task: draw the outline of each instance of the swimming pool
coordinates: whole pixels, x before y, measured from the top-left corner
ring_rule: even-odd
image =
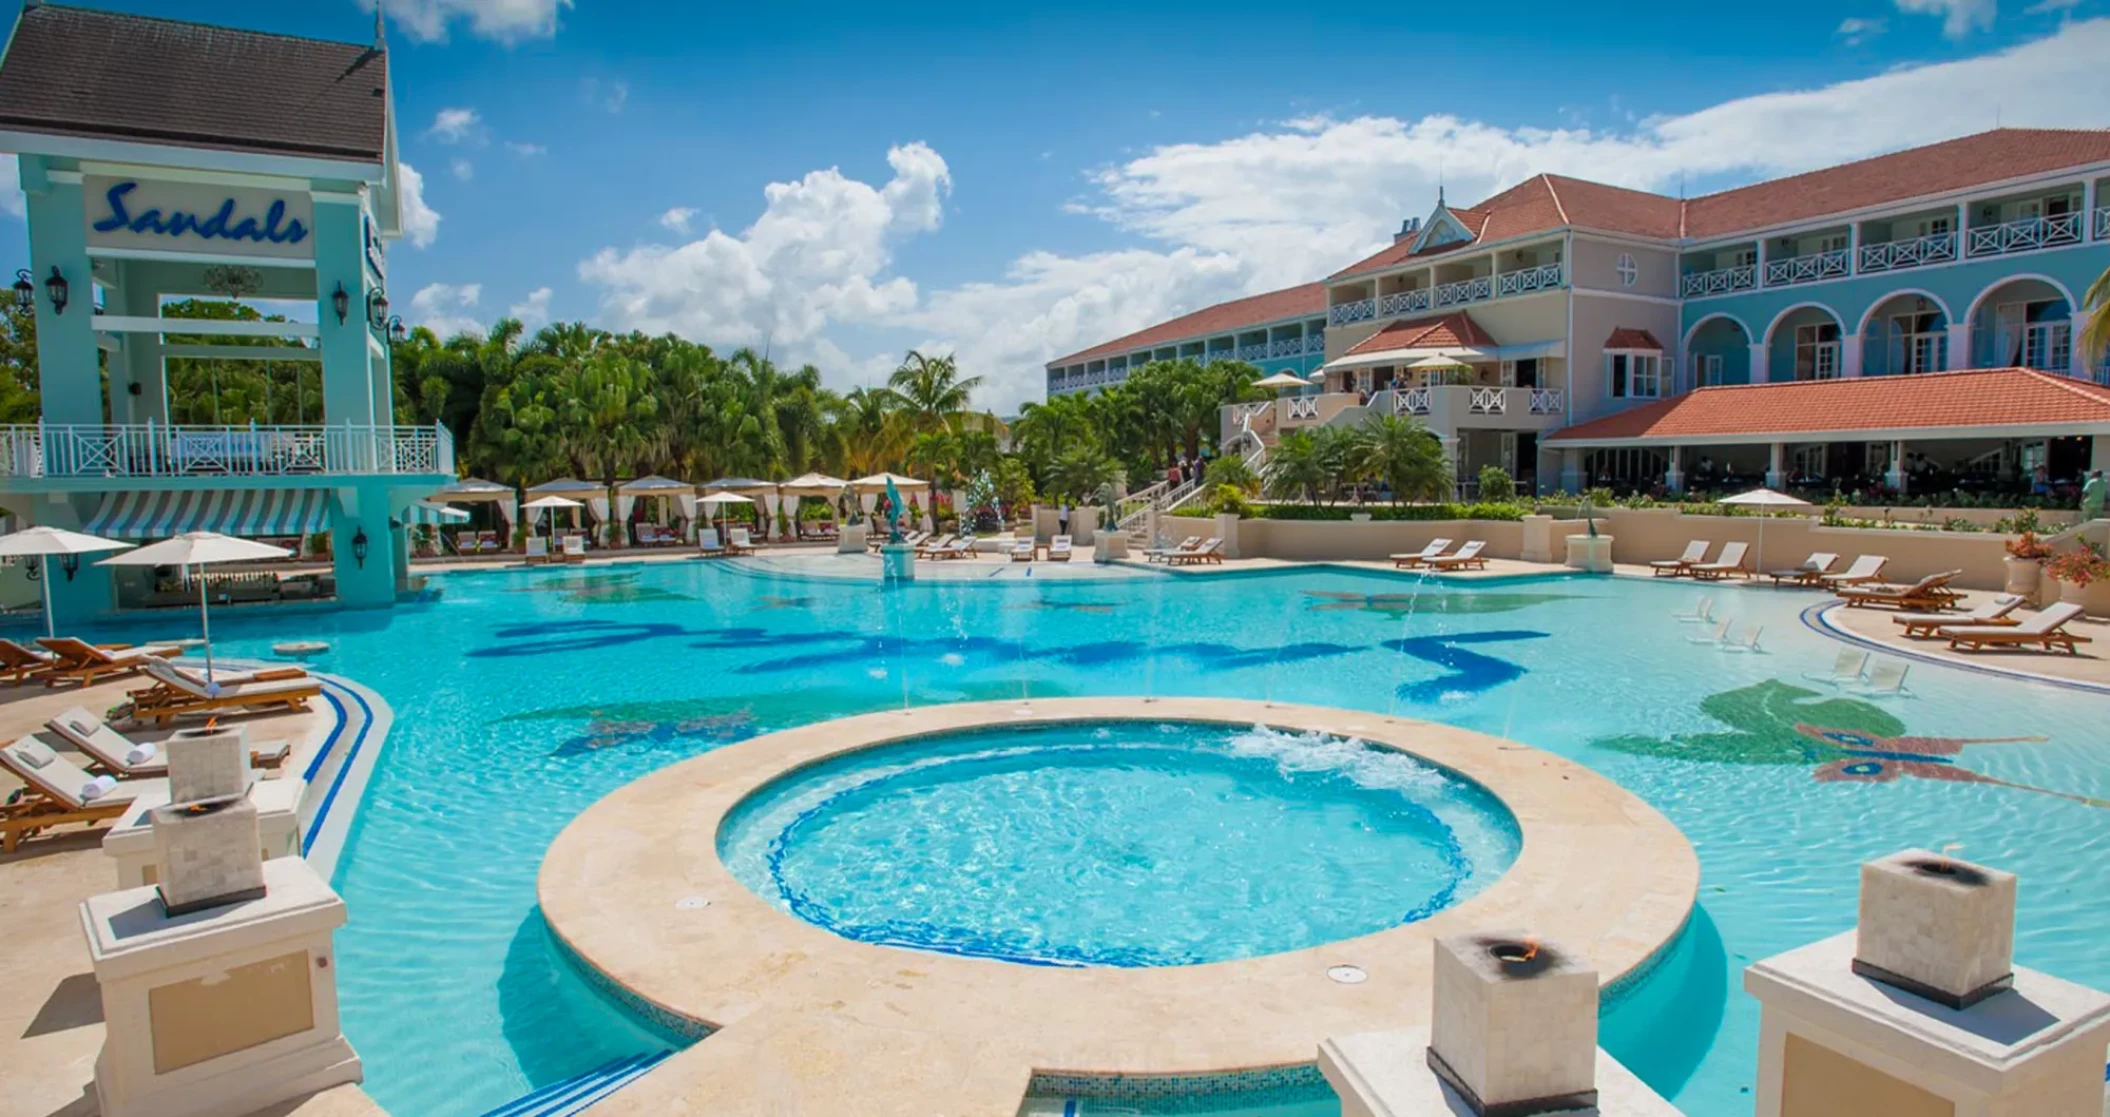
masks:
[[[1703,887],[1690,929],[1651,976],[1605,1013],[1604,1044],[1693,1115],[1747,1111],[1758,1036],[1756,1006],[1737,989],[1744,964],[1850,926],[1859,861],[1911,845],[1954,851],[2022,874],[2017,960],[2093,985],[2110,985],[2110,955],[2094,941],[2110,910],[2098,869],[2110,839],[2110,812],[2062,796],[2110,797],[2110,765],[2099,745],[2110,704],[2097,695],[1915,665],[1910,699],[1856,699],[1801,677],[1828,665],[1838,645],[1799,624],[1812,595],[1715,587],[1716,613],[1763,626],[1763,654],[1737,656],[1687,642],[1696,629],[1673,619],[1699,592],[1689,586],[1591,578],[1449,586],[1337,569],[1096,583],[920,584],[903,590],[748,574],[728,563],[444,575],[439,602],[395,611],[268,619],[231,610],[214,619],[223,650],[264,657],[271,641],[313,635],[335,644],[318,665],[372,685],[398,715],[336,877],[353,917],[338,939],[345,1023],[378,1100],[398,1114],[476,1114],[547,1082],[669,1042],[607,1004],[553,954],[534,908],[538,860],[565,822],[610,790],[674,761],[766,730],[911,703],[1072,695],[1187,695],[1277,699],[1430,718],[1522,741],[1584,762],[1642,796],[1684,829],[1702,859]]]
[[[1112,722],[946,733],[832,759],[782,777],[742,803],[720,832],[720,854],[741,883],[794,916],[859,941],[1040,965],[1189,966],[1299,949],[1418,921],[1471,896],[1514,862],[1521,838],[1514,818],[1485,788],[1404,754],[1322,734],[1164,722]]]

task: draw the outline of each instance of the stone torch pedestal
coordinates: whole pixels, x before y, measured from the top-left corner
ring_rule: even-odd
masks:
[[[116,862],[117,888],[127,889],[158,883],[157,850],[148,812],[170,802],[165,783],[143,790],[103,838],[102,850]],[[304,783],[294,777],[260,781],[251,785],[247,794],[256,807],[261,857],[266,860],[279,857],[298,857],[301,853],[297,810]]]
[[[915,549],[907,544],[888,543],[881,548],[882,566],[882,583],[888,584],[913,582],[915,578]]]
[[[1565,564],[1569,567],[1593,572],[1610,573],[1613,569],[1612,553],[1613,537],[1601,535],[1593,536],[1587,535],[1570,535],[1565,537]]]

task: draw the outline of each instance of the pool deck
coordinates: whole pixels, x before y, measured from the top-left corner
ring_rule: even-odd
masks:
[[[596,1107],[594,1114],[705,1114],[1007,1117],[1016,1112],[1034,1074],[1205,1075],[1311,1064],[1324,1037],[1427,1024],[1434,936],[1504,929],[1544,934],[1588,955],[1608,983],[1644,964],[1682,928],[1696,896],[1699,862],[1681,833],[1643,801],[1578,764],[1522,745],[1451,727],[1354,711],[1231,700],[1070,699],[966,704],[873,714],[780,732],[684,761],[620,788],[575,819],[549,849],[537,888],[550,927],[584,962],[635,997],[677,1018],[720,1030]],[[1525,838],[1517,863],[1481,893],[1427,920],[1315,948],[1209,965],[1141,969],[1035,967],[855,942],[795,919],[746,890],[717,858],[716,837],[723,815],[754,789],[804,763],[909,736],[1032,719],[1173,719],[1322,731],[1396,747],[1450,767],[1490,788],[1517,817]],[[1325,971],[1338,963],[1363,967],[1367,983],[1339,985]]]
[[[89,896],[115,888],[115,864],[100,848],[106,825],[90,829],[72,825],[25,840],[15,853],[0,857],[0,986],[9,991],[0,1000],[0,1117],[85,1117],[98,1111],[93,1096],[94,1063],[104,1038],[101,1003],[82,933],[78,905]],[[0,687],[0,739],[12,741],[35,731],[64,755],[78,756],[42,724],[74,704],[99,712],[125,701],[125,690],[144,685],[134,678],[50,690],[36,684]],[[295,746],[279,778],[296,778],[328,732],[332,719],[326,704],[316,703],[311,711],[239,718],[256,740],[287,739]],[[299,1103],[271,1107],[256,1117],[380,1117],[382,1110],[354,1085],[319,1093]],[[161,739],[174,729],[123,728],[134,739]],[[11,774],[0,773],[0,797],[20,786]]]
[[[1893,619],[1896,610],[1866,607],[1850,608],[1842,604],[1825,610],[1822,620],[1837,629],[1901,655],[1982,672],[1996,673],[2021,680],[2046,680],[2110,691],[2110,622],[2083,618],[2068,623],[2067,631],[2090,639],[2078,655],[2022,650],[2005,650],[1970,653],[1950,650],[1945,639],[1906,639]],[[1968,592],[1963,606],[1967,609],[1995,595],[1986,592]]]

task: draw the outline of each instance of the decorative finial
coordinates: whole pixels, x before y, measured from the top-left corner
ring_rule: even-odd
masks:
[[[385,5],[384,0],[375,0],[374,45],[376,49],[385,49]]]

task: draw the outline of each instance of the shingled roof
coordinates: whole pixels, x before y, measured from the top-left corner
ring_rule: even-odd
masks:
[[[36,3],[23,9],[0,67],[0,130],[222,149],[245,152],[377,162],[384,158],[387,123],[387,56],[385,50],[364,45],[251,32],[195,23]]]
[[[1201,336],[1238,331],[1294,317],[1320,315],[1326,311],[1325,284],[1316,282],[1216,304],[1046,363],[1053,367],[1106,357]]]

